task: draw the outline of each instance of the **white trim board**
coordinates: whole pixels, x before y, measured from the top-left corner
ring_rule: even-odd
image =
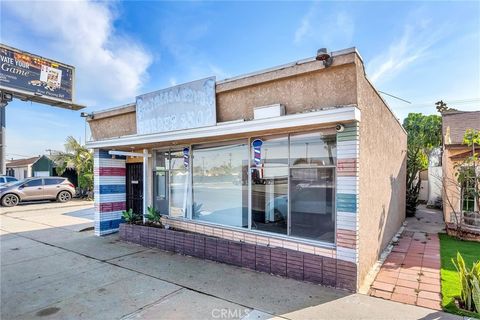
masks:
[[[360,121],[361,111],[355,106],[348,106],[316,111],[255,120],[240,122],[235,122],[219,123],[214,126],[181,130],[177,131],[157,133],[144,135],[131,135],[110,139],[95,141],[91,141],[86,144],[87,148],[102,148],[139,145],[153,143],[214,137],[235,134],[247,133],[259,131],[322,124],[350,121]]]

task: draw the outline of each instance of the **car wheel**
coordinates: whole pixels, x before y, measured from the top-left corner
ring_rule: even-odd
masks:
[[[8,194],[3,197],[1,202],[2,204],[2,206],[8,207],[12,207],[17,205],[18,204],[20,200],[18,196],[14,194]]]
[[[61,191],[57,196],[57,201],[62,203],[67,202],[71,200],[72,196],[69,191]]]

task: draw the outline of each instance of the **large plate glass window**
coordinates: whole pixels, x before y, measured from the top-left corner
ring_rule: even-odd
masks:
[[[296,133],[288,135],[270,136],[254,138],[251,142],[251,199],[252,229],[259,230],[319,241],[333,243],[335,239],[335,176],[336,154],[336,136],[334,130]]]
[[[248,145],[246,140],[232,142],[200,145],[192,147],[193,191],[192,218],[198,220],[236,227],[248,227],[248,177],[247,173],[248,163]]]
[[[251,196],[252,200],[251,205],[252,219],[251,228],[253,229],[272,232],[282,234],[287,234],[288,220],[288,135],[272,136],[252,139],[251,158]]]
[[[335,189],[335,168],[292,168],[290,177],[291,229],[290,235],[304,238],[333,243],[335,238],[335,217],[334,213]]]

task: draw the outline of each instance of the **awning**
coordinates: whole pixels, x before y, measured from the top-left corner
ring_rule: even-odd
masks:
[[[236,134],[251,133],[259,131],[281,129],[295,128],[296,127],[338,123],[354,121],[360,121],[360,110],[355,106],[345,106],[316,111],[248,121],[238,121],[219,123],[214,126],[205,127],[143,135],[132,135],[109,139],[87,142],[87,148],[107,148],[127,146],[138,146],[155,143],[203,138],[219,137]]]

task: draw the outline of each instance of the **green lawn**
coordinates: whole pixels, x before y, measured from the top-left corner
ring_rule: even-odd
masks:
[[[452,297],[458,296],[460,293],[460,282],[455,268],[451,260],[456,258],[457,251],[460,252],[465,261],[466,265],[471,268],[473,262],[480,259],[480,243],[471,241],[466,241],[458,240],[445,234],[439,234],[440,240],[441,262],[441,287],[443,299],[442,302],[442,306],[446,311],[464,316],[477,317],[474,313],[461,310],[457,308]]]

